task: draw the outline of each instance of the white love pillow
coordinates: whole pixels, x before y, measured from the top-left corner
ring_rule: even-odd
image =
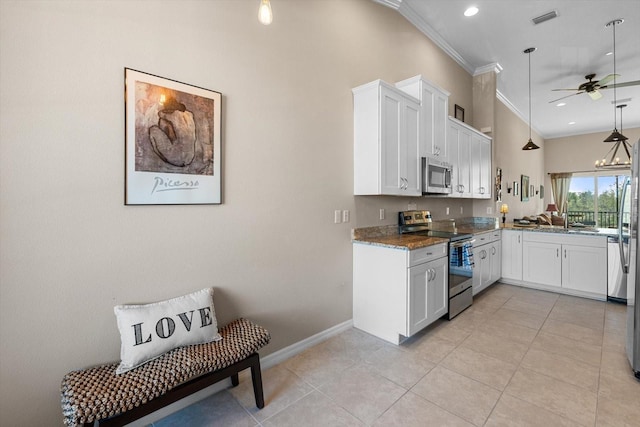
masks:
[[[218,332],[217,321],[213,301],[213,288],[208,288],[190,294],[164,301],[142,305],[117,305],[114,309],[121,338],[121,362],[116,371],[117,374],[124,373],[160,356],[164,353],[178,347],[195,344],[205,343],[222,339]]]

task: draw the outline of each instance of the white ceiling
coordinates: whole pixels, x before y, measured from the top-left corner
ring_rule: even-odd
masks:
[[[532,128],[544,138],[548,138],[614,130],[614,109],[617,114],[617,128],[620,129],[620,110],[613,107],[614,89],[601,90],[603,97],[595,102],[585,93],[565,98],[566,106],[558,107],[551,101],[573,92],[553,92],[554,88],[576,88],[586,81],[585,75],[595,73],[598,80],[613,72],[613,55],[605,55],[613,50],[613,28],[606,23],[619,18],[625,19],[623,23],[615,26],[617,83],[640,80],[640,0],[373,0],[395,9],[430,38],[472,74],[493,69],[496,62],[504,69],[497,75],[498,94],[524,121],[528,123],[528,57],[523,51],[531,46],[538,49],[531,54]],[[640,86],[619,87],[615,90],[618,102],[631,98],[622,112],[622,129],[640,127]],[[555,10],[559,17],[536,25],[531,22],[533,18]],[[462,12],[470,5],[479,7],[479,13],[472,17],[465,17]]]

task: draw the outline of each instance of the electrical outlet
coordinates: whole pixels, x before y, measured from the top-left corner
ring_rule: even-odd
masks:
[[[492,213],[492,207],[487,207],[487,214],[491,215]]]
[[[350,211],[348,210],[343,210],[342,213],[342,221],[343,223],[347,223],[350,222]]]
[[[416,210],[417,208],[417,204],[415,203],[409,203],[408,206],[408,210]]]
[[[461,205],[460,210],[460,214],[463,214],[463,208]]]
[[[334,213],[334,223],[337,224],[341,223],[342,215],[342,214],[341,210],[335,210]]]
[[[380,220],[384,220],[385,218],[385,209],[381,208],[379,211],[379,218]]]
[[[449,215],[450,213],[450,208],[448,207],[446,207],[446,215]]]

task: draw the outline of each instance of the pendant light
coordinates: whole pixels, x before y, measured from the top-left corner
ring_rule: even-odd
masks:
[[[529,139],[525,146],[521,149],[526,151],[539,149],[540,147],[533,143],[531,136],[531,67],[530,54],[536,50],[535,46],[524,50],[523,53],[528,54],[529,58],[529,89],[528,87],[529,93]]]
[[[616,63],[616,47],[615,26],[623,23],[625,21],[622,19],[615,19],[606,24],[607,27],[612,26],[613,28],[613,78],[614,100],[614,129],[609,137],[607,137],[603,142],[614,142],[625,141],[629,139],[616,129]]]
[[[268,25],[272,23],[273,17],[272,11],[270,3],[270,0],[261,0],[258,13],[258,21],[264,25]]]
[[[614,145],[605,156],[602,160],[596,160],[595,165],[597,169],[629,169],[631,165],[631,157],[630,153],[631,147],[626,138],[615,141]],[[621,126],[620,133],[623,129],[622,120],[622,109],[628,105],[622,103],[615,108],[620,108]],[[617,155],[621,146],[626,154],[626,159],[621,160]],[[611,153],[609,161],[605,159]]]

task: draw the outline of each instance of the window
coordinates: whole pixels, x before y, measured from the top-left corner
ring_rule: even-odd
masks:
[[[568,219],[570,223],[577,222],[603,228],[617,228],[618,212],[623,185],[628,175],[582,174],[574,174],[571,181],[568,197]]]

